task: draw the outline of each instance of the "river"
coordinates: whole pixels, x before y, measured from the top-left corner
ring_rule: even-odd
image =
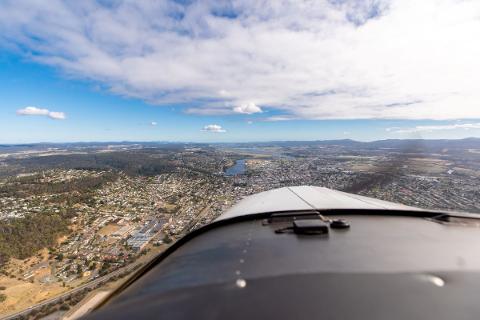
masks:
[[[239,159],[241,160],[236,160],[235,164],[227,169],[226,168],[225,175],[228,176],[232,176],[244,174],[246,170],[246,159]]]

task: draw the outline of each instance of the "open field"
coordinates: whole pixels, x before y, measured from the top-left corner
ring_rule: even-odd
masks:
[[[36,283],[31,283],[15,279],[12,279],[4,276],[0,276],[0,286],[4,286],[8,288],[2,292],[7,295],[7,300],[0,304],[0,315],[3,315],[15,312],[21,310],[67,291],[70,289],[62,286],[61,283],[42,284]]]
[[[107,225],[98,231],[98,234],[102,236],[109,236],[113,233],[119,230],[120,228],[120,226],[116,224],[109,224]]]

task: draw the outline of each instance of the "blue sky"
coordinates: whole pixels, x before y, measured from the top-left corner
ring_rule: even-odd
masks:
[[[92,19],[83,19],[76,15],[81,4],[54,0],[48,6],[26,0],[1,2],[0,8],[0,143],[99,141],[184,141],[205,142],[344,139],[371,140],[390,138],[459,138],[480,136],[480,95],[476,87],[480,82],[479,47],[469,40],[480,31],[480,25],[474,14],[480,7],[471,1],[438,3],[426,0],[422,7],[408,1],[380,1],[370,6],[362,1],[323,2],[312,9],[294,4],[258,8],[255,1],[237,1],[235,6],[222,7],[210,1],[182,5],[168,1],[160,1],[160,6],[152,7],[146,2],[120,1],[118,6],[106,6],[99,1],[81,8]],[[448,41],[454,41],[461,51],[441,51]],[[301,18],[297,25],[291,26],[291,15]],[[409,24],[397,24],[405,16],[410,16]],[[391,52],[392,48],[405,54],[399,57]],[[425,14],[434,10],[435,19]],[[411,24],[419,30],[412,35]]]

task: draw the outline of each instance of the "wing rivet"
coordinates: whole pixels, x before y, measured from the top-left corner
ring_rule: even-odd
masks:
[[[236,282],[236,286],[239,288],[245,288],[247,284],[246,281],[247,280],[241,279],[237,279]]]
[[[445,285],[445,281],[441,278],[437,276],[429,275],[428,277],[428,281],[435,285],[435,286],[440,287],[444,287]]]

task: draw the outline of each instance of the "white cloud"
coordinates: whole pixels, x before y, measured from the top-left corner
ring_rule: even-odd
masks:
[[[220,126],[221,125],[213,124],[209,124],[211,125],[206,125],[202,130],[202,131],[218,133],[223,133],[227,131]]]
[[[221,96],[228,96],[229,94],[229,92],[228,91],[221,89],[223,90],[221,90],[217,93]]]
[[[117,94],[139,98],[155,104],[167,106],[173,102],[194,103],[189,113],[211,114],[254,113],[267,106],[277,112],[268,120],[301,119],[349,119],[356,118],[423,119],[480,119],[480,64],[479,60],[480,0],[412,0],[328,1],[286,0],[172,1],[70,1],[3,0],[0,12],[0,46],[22,52],[36,61],[59,68],[69,76],[93,80]],[[255,101],[254,107],[244,105],[245,101]]]
[[[29,106],[22,109],[17,110],[16,114],[17,113],[19,115],[39,115],[46,116],[49,114],[49,110],[48,109],[44,109],[31,106]]]
[[[33,106],[28,106],[22,109],[19,109],[16,111],[17,115],[28,116],[46,116],[52,119],[58,120],[62,120],[66,119],[66,116],[64,112],[50,111],[48,109],[35,107]]]
[[[261,113],[262,111],[263,110],[254,103],[250,102],[248,103],[242,104],[238,106],[233,108],[234,113],[247,114]]]
[[[58,120],[62,120],[66,119],[66,116],[64,112],[57,112],[51,111],[50,113],[49,111],[48,117],[50,117],[52,119]]]
[[[278,116],[273,116],[263,119],[266,121],[287,121],[298,120],[299,118],[294,116],[288,115],[280,115]]]
[[[154,121],[153,121],[149,123],[151,124],[149,125],[153,126],[157,126],[158,123]]]
[[[430,132],[437,131],[454,130],[461,129],[465,130],[476,129],[480,129],[480,123],[456,123],[458,124],[442,125],[418,126],[411,128],[399,128],[401,127],[386,128],[387,132],[399,133],[400,134],[409,133],[413,133]]]

